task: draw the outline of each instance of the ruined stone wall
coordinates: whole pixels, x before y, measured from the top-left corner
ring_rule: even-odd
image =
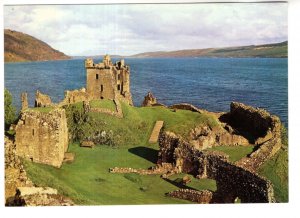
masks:
[[[249,132],[254,138],[254,143],[257,145],[256,150],[247,157],[243,158],[236,164],[242,167],[254,172],[260,166],[268,159],[274,155],[280,149],[282,145],[281,140],[281,124],[280,119],[276,116],[272,115],[265,110],[245,105],[241,103],[233,102],[231,104],[231,109],[229,114],[225,115],[226,120],[231,126],[239,131],[244,132]]]
[[[194,190],[190,189],[178,189],[180,190],[173,191],[166,194],[167,196],[181,199],[188,200],[194,202],[203,204],[204,203],[212,203],[213,196],[213,192],[207,190],[199,191]]]
[[[161,175],[169,173],[174,171],[172,164],[168,163],[162,163],[161,165],[159,164],[155,166],[148,169],[139,169],[124,167],[118,167],[110,168],[109,171],[111,173],[134,173],[142,175]]]
[[[27,186],[32,186],[32,183],[30,179],[28,179],[27,174],[22,163],[20,158],[16,155],[16,146],[13,140],[12,140],[5,136],[4,140],[5,160],[5,198],[7,203],[11,201],[13,199],[16,192],[16,188],[20,186],[24,187]]]
[[[171,133],[165,133],[161,135],[159,142],[160,148],[158,160],[159,164],[166,162],[171,163],[180,172],[188,173],[200,178],[208,178],[215,179],[217,184],[217,190],[214,201],[221,203],[233,203],[237,196],[243,202],[251,203],[274,202],[273,189],[271,183],[267,180],[243,168],[230,163],[227,156],[219,152],[208,152],[196,150],[193,146],[183,141],[183,140]]]
[[[78,102],[89,101],[89,94],[87,93],[85,88],[82,88],[78,90],[69,90],[65,91],[65,95],[64,99],[60,104],[59,102],[59,106],[70,104],[73,104]]]
[[[207,175],[199,175],[199,177],[204,178],[212,178],[216,180],[217,187],[217,191],[218,199],[215,200],[220,203],[234,202],[237,197],[240,198],[242,203],[270,203],[275,201],[274,197],[273,188],[271,182],[241,167],[237,166],[218,156],[209,154],[204,154],[199,157],[199,164],[200,168],[199,171],[205,172]]]
[[[143,107],[147,107],[152,106],[158,103],[157,102],[157,101],[153,94],[150,92],[148,92],[146,96],[144,98],[142,105]]]
[[[74,205],[72,200],[62,195],[58,194],[57,190],[47,187],[37,187],[28,177],[20,158],[16,153],[16,146],[14,141],[5,136],[5,202],[6,206],[64,206]]]
[[[278,117],[273,115],[272,115],[265,110],[245,105],[241,103],[236,102],[232,102],[230,106],[229,121],[232,126],[239,129],[243,131],[246,131],[252,134],[256,139],[260,137],[264,137],[269,133],[273,131],[278,128],[280,129],[280,121]]]
[[[51,99],[48,95],[44,94],[43,94],[37,90],[36,92],[35,107],[48,107],[53,105]]]
[[[21,94],[21,111],[26,110],[28,107],[28,96],[26,92],[22,93]]]
[[[244,137],[241,135],[237,134],[227,126],[223,127],[222,125],[216,126],[212,128],[209,126],[204,125],[201,125],[197,126],[191,130],[188,138],[188,142],[198,149],[201,150],[218,146],[247,146],[251,145],[248,140],[248,139]]]
[[[21,113],[21,118],[20,118],[16,127],[16,134],[15,138],[17,155],[31,160],[35,162],[51,165],[56,167],[60,167],[64,158],[64,154],[67,150],[68,146],[68,131],[65,110],[56,108],[58,109],[54,109],[48,113],[36,111],[28,110]]]
[[[186,103],[183,103],[179,104],[175,104],[168,107],[171,109],[178,109],[185,110],[189,110],[194,112],[203,113],[203,110],[202,110],[198,108],[193,105]]]

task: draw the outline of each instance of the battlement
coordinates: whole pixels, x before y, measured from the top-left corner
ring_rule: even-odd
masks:
[[[85,60],[85,68],[88,69],[109,69],[116,68],[118,70],[124,69],[129,70],[129,66],[127,65],[125,65],[125,61],[126,60],[122,59],[114,64],[113,63],[109,55],[105,55],[103,58],[102,62],[96,63],[94,63],[93,59],[89,58]]]

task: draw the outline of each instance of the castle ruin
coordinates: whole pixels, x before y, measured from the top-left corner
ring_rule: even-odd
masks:
[[[127,103],[133,106],[130,90],[130,70],[128,65],[126,65],[123,59],[113,64],[109,55],[105,55],[102,62],[95,64],[92,59],[86,59],[85,63],[86,73],[86,86],[87,92],[91,99],[102,99],[119,100]]]
[[[57,104],[52,103],[50,96],[44,94],[37,90],[36,92],[35,107],[44,107],[50,110],[50,112],[45,112],[28,108],[27,93],[22,93],[21,97],[22,105],[22,111],[21,116],[16,127],[16,151],[19,156],[32,160],[34,162],[43,163],[57,167],[61,166],[68,147],[68,129],[65,111],[62,106],[84,101],[84,105],[89,105],[89,100],[97,100],[106,99],[113,100],[116,106],[116,112],[105,109],[93,108],[94,112],[105,113],[122,118],[123,116],[120,101],[133,105],[130,90],[130,80],[129,75],[130,73],[129,66],[125,65],[124,59],[113,64],[109,55],[105,55],[101,63],[94,64],[92,59],[85,60],[86,76],[86,88],[82,88],[77,90],[66,91],[64,100]]]
[[[68,131],[65,111],[64,109],[56,108],[48,113],[31,110],[29,109],[21,113],[21,116],[17,124],[16,129],[15,144],[16,142],[16,151],[17,155],[33,161],[34,162],[46,164],[51,165],[57,167],[61,166],[64,158],[64,154],[67,150],[68,146]]]

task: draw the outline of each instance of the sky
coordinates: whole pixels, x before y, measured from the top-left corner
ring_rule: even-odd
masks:
[[[152,51],[168,51],[186,49],[194,49],[248,45],[252,45],[281,42],[287,40],[287,17],[288,7],[287,3],[248,3],[228,4],[223,3],[219,4],[167,4],[95,5],[64,5],[4,6],[4,28],[19,31],[33,36],[45,42],[54,48],[70,56],[82,55],[86,56],[108,54],[129,55]]]

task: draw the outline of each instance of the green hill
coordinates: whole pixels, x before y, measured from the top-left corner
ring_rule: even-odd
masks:
[[[29,35],[19,32],[7,29],[4,29],[4,62],[14,62],[35,61],[58,60],[70,59],[70,57],[59,51],[54,49],[44,42]]]
[[[149,52],[136,54],[129,57],[142,58],[152,58],[171,57],[169,58],[178,57],[265,57],[286,58],[288,55],[288,45],[287,41],[284,42],[271,44],[255,45],[235,47],[218,48],[196,49],[192,49],[172,51],[165,51]]]

